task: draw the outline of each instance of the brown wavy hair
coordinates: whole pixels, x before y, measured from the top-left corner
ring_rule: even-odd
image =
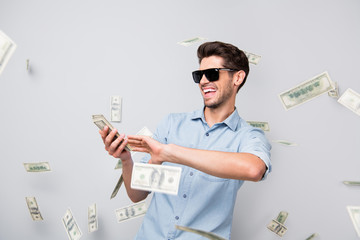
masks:
[[[244,52],[235,46],[231,44],[218,41],[213,42],[206,42],[202,44],[198,47],[197,54],[199,60],[199,64],[201,63],[202,59],[207,57],[214,56],[218,56],[224,58],[224,67],[239,70],[243,70],[246,74],[244,79],[237,90],[238,92],[245,83],[249,72],[249,64],[248,59]],[[229,74],[233,74],[235,72],[229,72]]]

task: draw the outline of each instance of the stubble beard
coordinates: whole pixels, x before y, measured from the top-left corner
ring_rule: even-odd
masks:
[[[204,98],[204,103],[205,107],[209,108],[210,109],[214,109],[218,108],[223,105],[226,104],[227,100],[229,100],[231,97],[231,93],[232,89],[231,89],[230,85],[227,85],[227,86],[224,90],[222,94],[217,98],[219,99],[215,99],[215,101],[208,103],[207,104]]]

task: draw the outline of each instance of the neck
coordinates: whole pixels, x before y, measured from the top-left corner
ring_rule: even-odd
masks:
[[[235,110],[235,106],[233,105],[228,105],[228,106],[213,108],[211,108],[205,107],[204,112],[205,119],[210,128],[211,127],[215,124],[223,121],[229,117],[234,111]]]

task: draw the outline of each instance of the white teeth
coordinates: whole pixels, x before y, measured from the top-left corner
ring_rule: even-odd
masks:
[[[204,89],[204,91],[203,89],[204,93],[211,92],[215,92],[215,90],[213,89]]]

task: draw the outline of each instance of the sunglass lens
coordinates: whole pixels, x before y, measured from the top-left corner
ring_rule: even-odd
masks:
[[[192,72],[194,82],[196,83],[200,83],[203,73],[203,72],[199,70],[200,71],[196,71]]]
[[[204,71],[205,75],[209,82],[210,81],[215,81],[219,79],[219,72],[215,69],[208,69]]]

